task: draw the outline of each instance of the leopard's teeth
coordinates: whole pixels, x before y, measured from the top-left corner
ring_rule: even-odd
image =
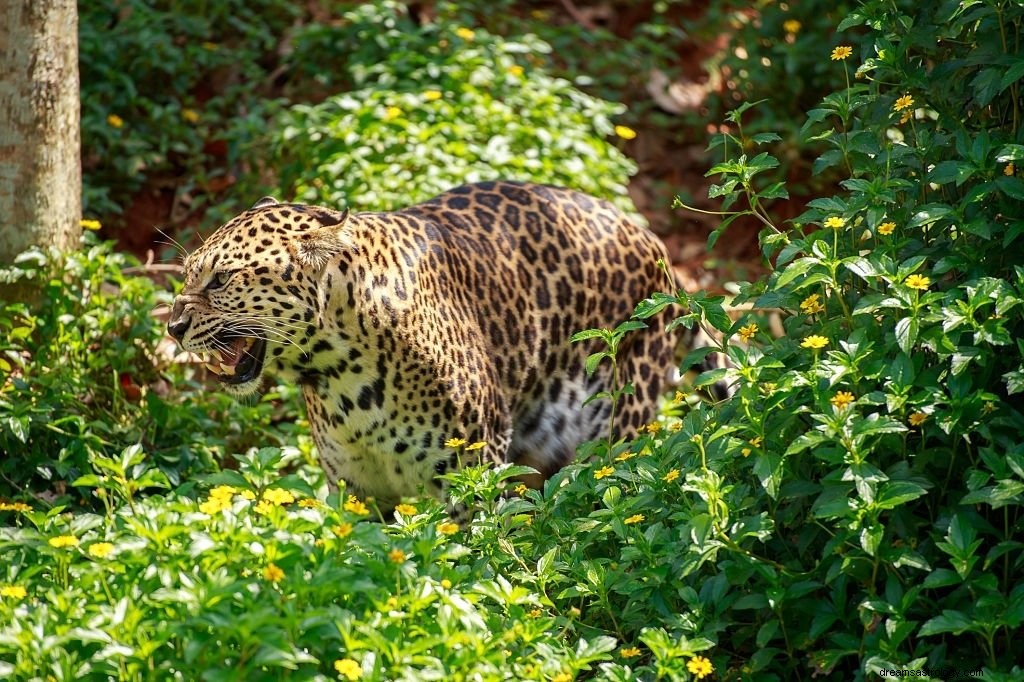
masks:
[[[226,375],[231,376],[235,375],[236,371],[236,366],[224,363],[220,363],[220,369],[222,370],[222,374]]]
[[[221,362],[223,359],[220,349],[214,349],[208,352],[216,362]]]
[[[205,368],[209,371],[215,374],[221,374],[219,366],[215,364],[211,363],[204,363]]]

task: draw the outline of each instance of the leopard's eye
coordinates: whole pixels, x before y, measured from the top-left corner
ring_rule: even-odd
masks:
[[[218,271],[206,286],[206,291],[215,290],[223,287],[233,275],[235,271]]]

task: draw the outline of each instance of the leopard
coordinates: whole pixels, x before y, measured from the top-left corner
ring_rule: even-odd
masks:
[[[518,464],[537,472],[522,478],[536,488],[574,459],[579,444],[605,437],[630,437],[657,417],[659,399],[672,379],[677,341],[665,332],[666,311],[623,338],[614,359],[588,363],[588,357],[604,350],[599,340],[571,343],[574,332],[612,328],[632,316],[638,302],[674,284],[665,265],[670,260],[662,240],[611,202],[578,191],[528,182],[498,180],[459,186],[426,201],[393,211],[359,211],[263,199],[219,228],[184,259],[182,286],[172,305],[166,328],[182,349],[198,355],[227,391],[241,397],[258,394],[268,375],[301,388],[313,443],[329,486],[392,508],[406,498],[425,495],[447,501],[449,473],[469,464]],[[595,394],[616,395],[618,400],[589,400]]]

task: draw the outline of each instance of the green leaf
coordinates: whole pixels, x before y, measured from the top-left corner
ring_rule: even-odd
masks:
[[[947,633],[960,634],[971,629],[974,624],[972,620],[962,612],[954,610],[943,610],[942,614],[927,621],[922,625],[918,633],[921,637],[931,635]]]
[[[920,208],[912,217],[908,224],[908,228],[919,228],[936,222],[953,214],[954,212],[951,206],[944,204],[929,204]]]
[[[775,287],[781,289],[814,267],[823,264],[819,258],[811,257],[803,257],[789,264],[781,271],[774,284]]]
[[[647,324],[639,320],[627,320],[618,325],[614,330],[612,334],[619,335],[623,335],[628,332],[635,331],[647,328]]]
[[[906,431],[907,427],[895,420],[881,415],[877,413],[873,413],[862,419],[855,422],[853,428],[853,434],[856,436],[866,436],[887,433],[901,433]]]
[[[783,458],[776,454],[772,453],[765,453],[758,456],[753,467],[754,474],[758,477],[762,486],[767,494],[773,499],[777,499],[783,475]]]
[[[607,338],[609,334],[608,330],[596,329],[590,329],[577,332],[570,337],[570,342],[575,343],[581,341],[599,338]]]
[[[919,323],[916,317],[906,317],[898,321],[895,328],[895,332],[898,345],[903,352],[908,354],[911,352],[919,334]]]
[[[596,371],[602,360],[612,357],[611,354],[605,351],[599,351],[588,356],[585,363],[585,370],[587,375],[592,375]]]
[[[914,500],[926,494],[927,490],[923,487],[915,483],[908,481],[890,481],[882,486],[875,502],[875,507],[882,509],[892,509],[907,502]]]

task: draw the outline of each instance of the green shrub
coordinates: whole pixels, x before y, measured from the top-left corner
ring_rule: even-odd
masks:
[[[247,138],[273,102],[262,102],[256,95],[267,74],[280,38],[300,12],[292,4],[269,0],[217,0],[213,2],[190,0],[125,0],[115,3],[84,0],[79,5],[84,195],[84,207],[87,215],[117,215],[149,176],[165,181],[186,177],[182,192],[202,189],[214,175],[226,174],[225,162],[236,162],[239,141]],[[212,161],[211,154],[226,157]]]
[[[625,198],[625,184],[635,167],[607,138],[616,132],[611,120],[623,107],[590,97],[532,65],[536,56],[549,50],[543,42],[527,37],[514,41],[440,20],[422,26],[411,20],[403,4],[377,1],[347,12],[337,26],[315,28],[296,36],[298,62],[310,62],[304,51],[315,49],[331,81],[347,89],[317,105],[293,105],[271,131],[269,143],[258,142],[260,158],[278,179],[275,193],[301,200],[377,210],[389,209],[427,198],[460,183],[505,177],[569,186],[618,201],[626,210],[634,211]]]
[[[606,679],[629,679],[627,667],[611,661],[615,641],[606,635],[575,635],[572,617],[552,612],[543,593],[523,586],[518,578],[495,573],[479,560],[483,546],[504,530],[495,511],[503,472],[479,469],[455,485],[480,496],[482,532],[460,530],[437,501],[412,501],[399,507],[395,523],[375,523],[373,506],[342,494],[323,499],[323,476],[318,470],[283,476],[281,467],[302,457],[294,450],[266,448],[239,458],[239,470],[207,478],[208,489],[197,500],[194,481],[166,496],[152,495],[137,500],[113,490],[117,505],[103,516],[10,508],[11,525],[0,529],[0,672],[6,680],[37,679],[42,671],[59,679],[233,680],[238,679],[450,679],[569,680],[600,665]]]
[[[207,391],[189,378],[192,370],[158,355],[158,345],[164,334],[163,324],[152,314],[157,306],[169,303],[170,295],[141,274],[142,267],[132,257],[112,251],[111,244],[98,244],[89,232],[82,250],[70,253],[35,250],[22,254],[14,265],[0,270],[0,281],[36,290],[36,304],[0,303],[0,338],[6,338],[0,356],[0,451],[9,454],[0,460],[0,499],[25,494],[27,488],[61,494],[67,485],[132,444],[144,445],[150,459],[173,484],[197,471],[210,469],[215,455],[242,450],[276,436],[253,431],[283,418],[294,418],[296,390],[278,389],[253,406],[241,405],[224,393]],[[275,407],[283,391],[289,400]],[[167,380],[174,384],[173,392],[167,391]]]
[[[902,14],[887,3],[865,2],[840,27],[868,26],[868,46],[858,59],[850,48],[831,53],[836,72],[861,61],[845,87],[810,112],[805,132],[829,147],[814,164],[817,172],[832,168],[846,176],[837,195],[813,200],[788,230],[774,223],[768,206],[786,190],[761,178],[779,162],[758,148],[779,140],[774,134],[744,135],[742,108],[729,118],[732,132],[714,139],[726,158],[709,172],[722,180],[710,190],[737,214],[756,217],[766,225],[761,243],[776,267],[768,281],[742,285],[734,302],[781,310],[783,336],[771,339],[757,310],[734,322],[704,297],[661,295],[643,303],[636,312],[644,318],[675,302],[692,311],[682,321],[716,326],[727,337],[722,349],[735,364],[736,396],[713,409],[703,405],[683,419],[679,432],[657,431],[649,458],[597,462],[609,468],[597,511],[586,514],[586,500],[558,491],[545,505],[570,505],[559,532],[546,527],[536,537],[585,539],[599,578],[606,627],[639,629],[655,603],[679,636],[706,636],[729,648],[711,659],[719,670],[788,679],[807,673],[865,676],[887,670],[985,669],[987,679],[1016,679],[1021,673],[1015,645],[1024,622],[1024,596],[1021,504],[1024,500],[1024,417],[1020,410],[1024,285],[1020,161],[1019,70],[1014,45],[990,37],[1016,34],[1024,13],[1018,6],[955,2]],[[664,570],[681,582],[668,589],[649,585],[638,570],[652,548],[672,559]],[[645,519],[619,541],[625,517],[640,513]],[[660,485],[671,470],[683,471],[681,487]],[[721,378],[718,372],[698,378],[699,385]],[[569,582],[577,592],[588,574]],[[644,453],[636,442],[623,454]]]

